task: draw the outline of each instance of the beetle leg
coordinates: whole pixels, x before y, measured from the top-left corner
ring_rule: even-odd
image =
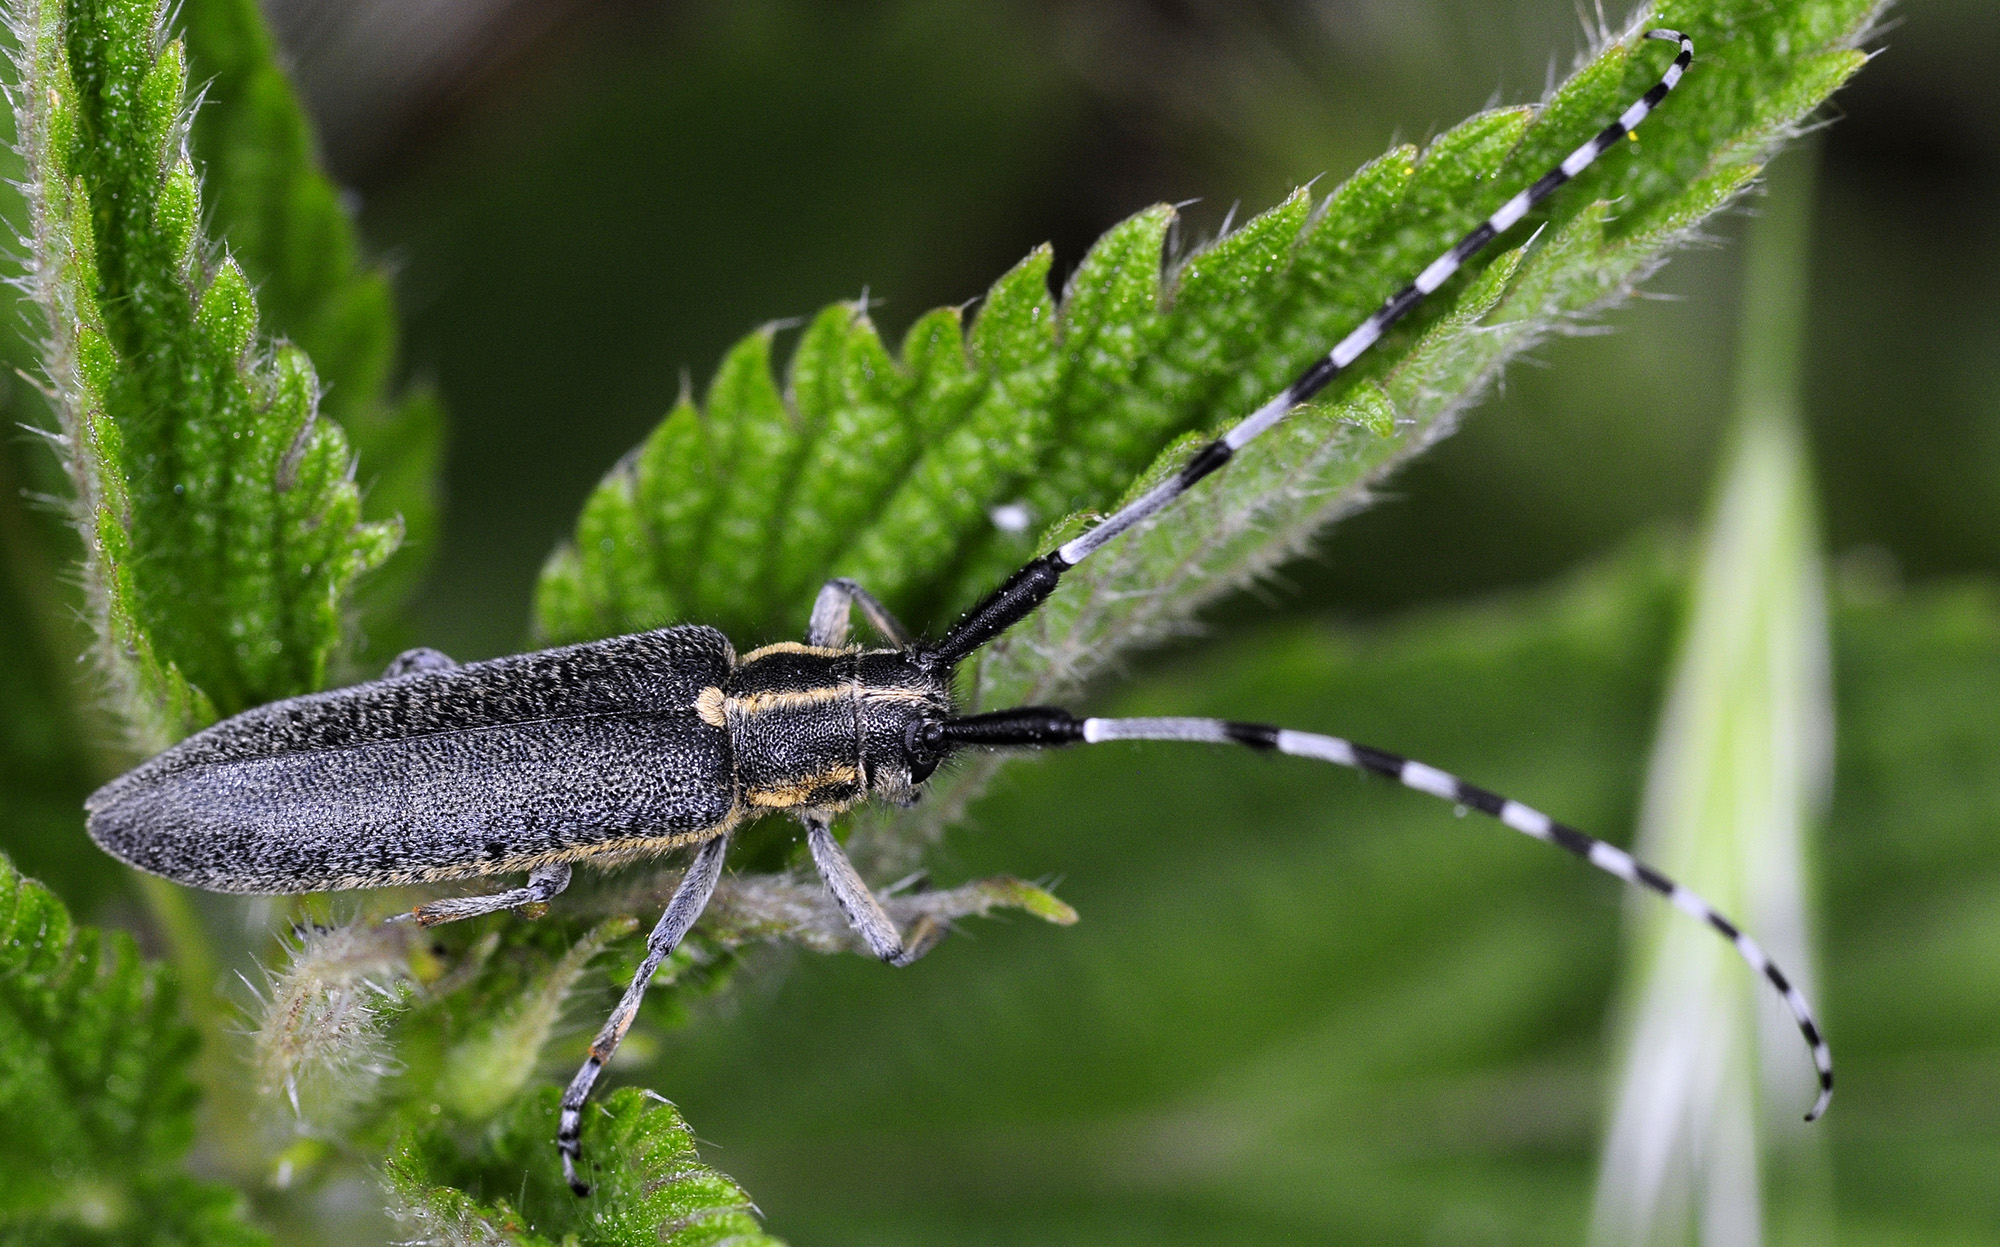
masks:
[[[383,674],[382,679],[391,679],[415,673],[455,668],[459,664],[438,650],[426,647],[419,647],[404,651],[392,660]]]
[[[928,916],[918,918],[905,939],[830,832],[830,820],[821,815],[804,815],[810,849],[817,869],[843,915],[876,957],[893,966],[905,967],[924,955],[944,937],[947,928]]]
[[[807,629],[807,644],[835,648],[843,646],[849,641],[851,606],[858,605],[868,623],[892,646],[899,649],[908,648],[913,639],[907,628],[877,599],[854,581],[836,577],[825,583],[816,600]]]
[[[569,863],[561,862],[538,867],[531,871],[526,886],[499,893],[477,896],[445,898],[420,905],[408,913],[394,916],[389,921],[413,921],[425,927],[482,915],[500,910],[547,902],[566,888],[571,879],[572,869]]]
[[[588,1056],[561,1098],[558,1141],[566,1181],[578,1196],[588,1196],[591,1187],[578,1178],[575,1165],[580,1158],[581,1110],[599,1074],[611,1058],[636,1017],[648,986],[659,966],[688,933],[707,904],[719,880],[728,841],[726,833],[703,843],[647,941],[647,956],[591,1044]]]

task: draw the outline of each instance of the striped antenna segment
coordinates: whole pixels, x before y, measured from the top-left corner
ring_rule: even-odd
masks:
[[[1698,895],[1623,850],[1567,826],[1538,811],[1422,763],[1336,737],[1210,718],[1088,718],[1081,722],[1080,739],[1087,743],[1126,740],[1157,740],[1242,745],[1340,765],[1394,779],[1409,788],[1485,813],[1511,828],[1564,849],[1621,880],[1652,890],[1729,941],[1746,963],[1782,996],[1808,1045],[1819,1080],[1819,1095],[1804,1120],[1815,1121],[1829,1105],[1834,1085],[1832,1056],[1803,994],[1754,939]]]
[[[1529,187],[1512,198],[1428,266],[1282,392],[1197,453],[1180,472],[1058,549],[1054,557],[1061,567],[1073,567],[1131,527],[1163,509],[1187,489],[1228,462],[1234,453],[1282,420],[1293,408],[1315,396],[1427,296],[1447,282],[1471,257],[1586,168],[1645,120],[1683,76],[1693,57],[1691,38],[1672,30],[1652,30],[1645,38],[1677,42],[1680,49],[1659,80],[1604,130],[1576,149]]]

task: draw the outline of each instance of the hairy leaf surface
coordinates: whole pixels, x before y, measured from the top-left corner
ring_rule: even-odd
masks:
[[[588,1199],[575,1198],[565,1185],[551,1141],[556,1131],[558,1089],[549,1087],[523,1100],[500,1126],[469,1147],[440,1127],[416,1131],[405,1137],[390,1156],[388,1172],[407,1219],[425,1231],[429,1242],[547,1247],[566,1242],[582,1247],[774,1247],[778,1242],[763,1233],[748,1197],[733,1181],[700,1162],[692,1134],[673,1105],[639,1089],[620,1090],[586,1111],[585,1146],[611,1162],[593,1170],[594,1191]]]
[[[255,0],[198,0],[180,8],[191,78],[201,89],[200,108],[192,115],[191,140],[217,236],[224,239],[256,289],[266,331],[293,341],[312,358],[322,391],[320,412],[343,428],[358,461],[364,519],[402,522],[405,539],[389,562],[361,581],[357,590],[372,627],[383,627],[383,614],[405,596],[433,550],[439,500],[437,479],[443,434],[443,407],[434,390],[422,385],[400,393],[394,388],[399,329],[389,271],[365,258],[340,190],[320,167],[312,128],[277,57],[277,50]]]
[[[244,268],[202,235],[202,196],[187,141],[186,56],[181,43],[167,41],[159,5],[120,0],[103,5],[26,3],[16,12],[22,77],[16,120],[26,156],[33,257],[30,285],[46,318],[45,370],[54,393],[85,543],[86,583],[103,661],[137,745],[156,748],[221,714],[320,685],[340,637],[343,602],[356,576],[386,559],[399,537],[395,523],[363,523],[349,446],[339,426],[319,413],[320,382],[305,351],[260,337],[256,297]]]
[[[892,356],[858,303],[827,309],[802,332],[781,384],[771,373],[772,330],[761,330],[732,352],[699,403],[685,396],[651,438],[616,467],[587,503],[575,540],[554,555],[541,581],[536,620],[548,640],[577,640],[689,619],[716,624],[747,643],[795,635],[826,576],[854,576],[917,627],[937,628],[1020,562],[1177,465],[1193,443],[1266,399],[1454,239],[1612,118],[1657,78],[1671,50],[1627,39],[1591,57],[1538,108],[1481,113],[1418,150],[1394,148],[1318,203],[1305,190],[1191,255],[1169,254],[1173,210],[1154,206],[1107,232],[1052,299],[1047,249],[1035,252],[990,288],[968,329],[949,308],[920,317]],[[1122,648],[1168,635],[1204,603],[1296,554],[1327,521],[1365,501],[1371,482],[1443,434],[1513,354],[1623,295],[1751,179],[1762,156],[1861,63],[1852,46],[1875,7],[1869,0],[1800,0],[1764,6],[1697,0],[1661,6],[1645,23],[1688,30],[1696,44],[1695,68],[1635,142],[1619,146],[1409,318],[1326,395],[1164,518],[1073,574],[1028,631],[979,661],[975,698],[989,705],[1071,692]]]
[[[176,996],[162,968],[143,962],[128,935],[75,927],[61,901],[0,856],[0,1123],[0,1155],[8,1180],[0,1186],[0,1244],[186,1244],[190,1247],[247,1247],[267,1241],[241,1219],[240,1199],[227,1188],[193,1180],[182,1171],[182,1160],[193,1139],[196,1090],[188,1072],[198,1040],[177,1014]]]

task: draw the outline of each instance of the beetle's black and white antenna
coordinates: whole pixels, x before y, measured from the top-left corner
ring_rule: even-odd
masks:
[[[1523,805],[1417,761],[1338,738],[1256,724],[1202,718],[1078,719],[1058,708],[1030,707],[927,724],[927,748],[942,749],[957,745],[1032,748],[1126,740],[1157,740],[1242,745],[1357,768],[1489,815],[1520,832],[1556,845],[1629,883],[1647,888],[1715,930],[1784,998],[1811,1052],[1820,1092],[1805,1120],[1817,1120],[1830,1102],[1833,1086],[1832,1056],[1805,997],[1758,943],[1698,895],[1625,852]],[[1225,466],[1239,451],[1322,390],[1382,338],[1386,331],[1455,274],[1466,261],[1634,130],[1677,84],[1693,60],[1692,40],[1676,30],[1651,30],[1645,37],[1679,43],[1678,52],[1657,82],[1609,125],[1475,227],[1275,397],[1197,452],[1178,473],[1049,554],[1028,563],[974,608],[928,652],[940,664],[957,664],[1025,618],[1053,592],[1062,575],[1126,532],[1158,514],[1198,482]]]
[[[1421,272],[1276,396],[1200,450],[1178,473],[1049,554],[1027,564],[972,609],[928,654],[937,663],[953,666],[1026,617],[1052,593],[1061,576],[1134,526],[1157,514],[1201,480],[1223,467],[1244,447],[1282,421],[1291,410],[1313,398],[1376,343],[1394,325],[1453,276],[1467,260],[1580,173],[1644,121],[1679,81],[1693,59],[1692,39],[1674,30],[1651,30],[1645,38],[1678,42],[1679,51],[1657,82],[1614,121],[1526,189],[1515,195]]]
[[[832,898],[868,950],[891,965],[909,965],[937,942],[944,929],[924,920],[901,931],[846,857],[831,828],[837,814],[865,800],[910,801],[949,752],[964,747],[1035,748],[1142,740],[1235,744],[1362,769],[1489,815],[1661,896],[1718,932],[1784,997],[1811,1049],[1821,1089],[1808,1121],[1825,1109],[1833,1084],[1830,1054],[1804,997],[1751,938],[1697,895],[1616,848],[1428,765],[1330,736],[1216,719],[1085,719],[1045,706],[958,717],[951,692],[956,667],[1040,607],[1068,570],[1158,513],[1325,387],[1476,254],[1638,126],[1677,83],[1693,59],[1690,39],[1662,29],[1647,34],[1680,45],[1661,78],[1617,119],[1452,246],[1275,397],[1198,452],[1178,473],[1080,535],[1018,570],[935,641],[916,640],[864,587],[838,578],[822,588],[802,644],[783,641],[740,656],[718,630],[690,624],[464,665],[430,649],[401,655],[379,680],[257,707],[203,730],[107,784],[85,802],[92,839],[125,862],[192,886],[235,893],[282,893],[402,885],[525,872],[523,887],[427,902],[406,917],[425,926],[548,901],[569,885],[573,863],[694,849],[693,860],[648,940],[647,954],[561,1099],[557,1143],[567,1181],[582,1196],[582,1115],[588,1096],[631,1025],[655,971],[692,929],[718,884],[733,830],[763,813],[789,813],[804,825],[811,856]],[[850,645],[849,616],[857,608],[888,648]]]
[[[1423,763],[1338,737],[1231,720],[1184,717],[1124,718],[1078,718],[1057,707],[1028,707],[944,721],[934,726],[940,742],[994,747],[1041,748],[1123,741],[1163,741],[1236,745],[1339,765],[1395,780],[1404,786],[1483,813],[1528,836],[1558,846],[1615,877],[1658,894],[1729,941],[1744,961],[1781,995],[1807,1043],[1819,1082],[1819,1096],[1804,1118],[1810,1123],[1825,1111],[1833,1091],[1832,1057],[1806,998],[1757,942],[1700,896],[1625,851],[1559,822],[1542,812]]]

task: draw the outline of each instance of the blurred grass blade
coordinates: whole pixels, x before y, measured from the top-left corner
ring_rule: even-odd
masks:
[[[1803,155],[1778,166],[1748,247],[1735,432],[1695,589],[1692,613],[1651,764],[1638,847],[1642,856],[1703,895],[1754,934],[1814,1000],[1808,917],[1809,827],[1818,814],[1830,777],[1831,693],[1815,504],[1798,412],[1798,380],[1804,332],[1812,177]],[[1634,906],[1626,1054],[1596,1199],[1592,1242],[1600,1247],[1679,1243],[1757,1244],[1765,1233],[1764,1158],[1773,1145],[1803,1129],[1798,1114],[1812,1099],[1813,1078],[1791,1017],[1713,932],[1649,898]]]
[[[140,0],[65,4],[24,0],[11,11],[18,42],[17,126],[25,157],[33,253],[28,284],[46,319],[43,368],[55,397],[85,550],[85,587],[103,665],[135,746],[155,750],[219,715],[321,685],[341,636],[343,604],[356,576],[386,559],[399,539],[394,523],[364,523],[346,437],[319,409],[320,383],[304,351],[260,339],[256,297],[244,268],[201,235],[202,200],[188,135],[186,55],[164,30],[165,8]]]

